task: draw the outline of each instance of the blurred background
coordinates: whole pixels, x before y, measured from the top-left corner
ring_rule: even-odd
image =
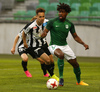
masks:
[[[71,13],[69,13],[67,17],[70,21],[74,23],[75,27],[77,33],[83,41],[89,45],[90,49],[86,51],[85,50],[83,46],[79,44],[74,41],[71,35],[70,34],[67,40],[70,46],[73,50],[77,56],[97,57],[100,57],[100,35],[100,0],[0,0],[0,54],[11,54],[10,51],[13,45],[14,40],[16,36],[23,27],[29,22],[32,17],[36,15],[35,10],[40,7],[44,8],[46,11],[46,18],[49,19],[56,17],[57,17],[57,6],[59,3],[60,2],[70,5],[71,9],[72,9]],[[47,40],[49,44],[50,41],[50,36],[48,33]],[[17,51],[17,46],[16,49],[16,54],[18,54]]]

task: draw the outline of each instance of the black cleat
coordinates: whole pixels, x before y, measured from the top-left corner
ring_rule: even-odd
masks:
[[[59,81],[59,86],[63,86],[64,84],[64,79],[62,77]]]

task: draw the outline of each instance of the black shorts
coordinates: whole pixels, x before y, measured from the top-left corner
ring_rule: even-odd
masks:
[[[34,53],[36,57],[40,57],[43,53],[46,53],[48,56],[51,55],[50,50],[49,52],[48,45],[46,44],[40,47],[30,47],[29,53],[35,52]]]
[[[50,51],[49,51],[47,43],[41,47],[48,56],[51,55]]]
[[[35,51],[31,52],[30,51],[30,47],[26,49],[23,47],[22,48],[18,48],[18,52],[20,56],[24,53],[26,54],[30,54],[33,58],[37,58],[36,54],[33,52]]]
[[[20,56],[24,53],[27,54],[27,52],[25,48],[23,46],[22,48],[18,48],[18,52]]]

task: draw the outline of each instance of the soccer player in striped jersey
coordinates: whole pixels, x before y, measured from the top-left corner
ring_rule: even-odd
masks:
[[[19,55],[21,56],[22,59],[22,66],[27,77],[32,77],[32,75],[29,72],[27,68],[28,56],[27,56],[27,53],[28,53],[27,49],[24,48],[23,41],[22,41],[22,32],[23,30],[21,30],[19,34],[15,37],[14,44],[13,44],[13,47],[12,47],[11,52],[13,54],[15,53],[15,48],[18,41],[19,41],[19,44],[17,49],[18,49]],[[49,77],[49,74],[47,73],[46,66],[45,66],[45,62],[41,59],[40,58],[37,58],[37,56],[36,55],[33,55],[32,57],[35,58],[41,63],[41,69],[43,70],[44,77]],[[27,36],[27,43],[29,45],[30,48],[30,44],[31,44],[29,39],[32,36],[28,34]],[[33,17],[31,20],[31,22],[34,21],[36,19],[36,16]],[[27,25],[26,25],[27,26]],[[23,28],[24,29],[24,28]],[[30,43],[30,44],[29,44]]]
[[[26,36],[27,34],[31,34],[32,35],[31,40],[32,38],[32,43],[30,48],[29,49],[29,53],[35,52],[35,55],[39,57],[44,60],[46,65],[46,69],[47,69],[51,77],[57,79],[55,80],[59,81],[59,79],[54,73],[54,62],[53,57],[50,52],[48,48],[48,44],[47,43],[46,38],[41,38],[41,36],[40,38],[41,34],[46,26],[48,21],[49,20],[45,19],[45,10],[43,8],[40,8],[36,9],[36,15],[37,19],[36,20],[31,22],[24,30],[22,34],[23,38],[23,40],[25,48],[28,48],[28,46],[26,42],[27,42],[26,40]]]
[[[77,34],[74,27],[73,23],[71,23],[67,18],[66,20],[66,16],[69,15],[67,14],[71,12],[71,9],[69,5],[63,3],[59,3],[61,4],[57,6],[57,9],[59,13],[58,15],[60,16],[56,18],[50,20],[47,25],[45,30],[44,31],[41,35],[41,37],[45,37],[47,35],[48,31],[50,31],[51,37],[50,45],[49,48],[50,52],[58,57],[58,61],[59,75],[60,79],[59,84],[59,86],[63,86],[64,85],[63,72],[64,62],[64,58],[67,59],[68,62],[73,66],[74,72],[76,76],[77,81],[77,85],[84,85],[88,86],[88,84],[82,81],[81,82],[80,74],[81,76],[81,71],[78,63],[76,59],[76,57],[74,53],[70,47],[69,46],[67,42],[66,43],[66,39],[68,36],[69,31],[72,35],[75,41],[76,41],[84,46],[86,50],[89,49],[89,46],[83,42]]]
[[[22,31],[20,31],[20,32],[15,38],[13,46],[11,50],[11,53],[14,54],[15,52],[15,48],[18,41],[19,41],[18,48],[17,47],[18,51],[18,52],[22,59],[22,66],[25,73],[27,77],[32,77],[32,76],[28,70],[27,67],[28,57],[27,53],[28,55],[28,50],[24,48],[23,42],[22,39]],[[45,77],[49,77],[49,73],[48,75],[46,68],[45,63],[42,59],[38,58],[37,57],[35,54],[30,55],[34,58],[36,58],[41,64],[41,69],[43,70],[44,76]],[[30,43],[31,44],[29,39],[31,39],[29,38],[31,37],[29,33],[27,36],[27,41],[28,47],[30,47]]]

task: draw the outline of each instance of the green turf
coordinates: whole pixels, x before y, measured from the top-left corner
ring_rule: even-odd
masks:
[[[21,58],[17,55],[0,55],[0,92],[100,92],[100,58],[95,58],[79,57],[77,58],[80,65],[82,74],[81,73],[82,80],[83,80],[88,83],[89,83],[89,86],[78,86],[74,83],[76,83],[76,80],[75,75],[74,75],[72,66],[67,62],[65,60],[64,73],[64,86],[62,87],[58,87],[58,89],[54,90],[48,90],[46,86],[46,81],[50,78],[47,78],[43,77],[43,75],[42,71],[40,67],[40,63],[34,59],[34,60],[30,57],[29,56],[28,68],[31,74],[32,74],[32,78],[27,78],[24,73],[21,64]],[[55,59],[55,73],[58,77],[59,74],[58,74],[57,59]]]

